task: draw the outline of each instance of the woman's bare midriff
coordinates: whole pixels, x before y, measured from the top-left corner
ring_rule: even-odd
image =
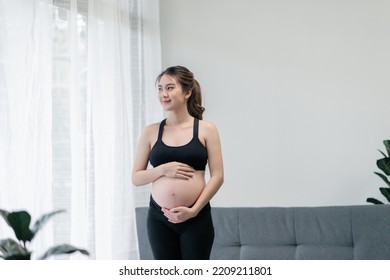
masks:
[[[205,171],[195,171],[194,176],[187,180],[175,178],[162,177],[152,183],[152,196],[159,206],[164,207],[169,209],[180,206],[192,206],[196,201],[205,187]]]

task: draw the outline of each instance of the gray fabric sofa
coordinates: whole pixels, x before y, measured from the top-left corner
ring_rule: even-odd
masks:
[[[212,213],[215,230],[215,240],[210,259],[239,259],[246,260],[253,259],[284,260],[300,259],[329,260],[358,259],[362,260],[377,259],[390,259],[390,205],[357,205],[352,206],[300,207],[246,207],[226,208],[216,207],[212,208]],[[146,225],[147,207],[136,208],[136,216],[137,230],[140,254],[140,259],[153,259],[146,232]]]

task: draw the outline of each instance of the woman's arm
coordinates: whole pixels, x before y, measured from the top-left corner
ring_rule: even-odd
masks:
[[[210,174],[210,178],[206,186],[194,205],[193,204],[192,208],[197,215],[218,191],[222,185],[224,181],[224,175],[222,153],[220,139],[219,134],[217,128],[213,124],[205,122],[206,141],[206,145],[208,153],[208,162]]]
[[[151,183],[156,180],[163,175],[160,168],[147,169],[149,159],[149,155],[151,147],[151,140],[153,135],[153,131],[156,125],[150,125],[145,128],[140,137],[135,158],[133,165],[132,179],[132,183],[137,186],[145,185]]]

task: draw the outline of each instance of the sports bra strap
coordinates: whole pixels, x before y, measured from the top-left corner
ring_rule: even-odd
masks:
[[[164,121],[161,121],[159,128],[158,136],[158,140],[162,140],[162,136],[164,127],[166,122],[166,119],[162,120]]]
[[[193,132],[193,136],[196,140],[198,137],[198,131],[199,123],[199,119],[195,118],[194,117],[194,121],[193,130],[194,130]]]

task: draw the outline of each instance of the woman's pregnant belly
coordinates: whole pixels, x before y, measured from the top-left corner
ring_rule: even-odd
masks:
[[[166,177],[162,177],[155,181],[152,185],[152,195],[154,200],[161,206],[169,209],[180,206],[191,206],[194,204],[205,187],[205,171],[195,171],[194,176],[188,180],[173,178]]]

